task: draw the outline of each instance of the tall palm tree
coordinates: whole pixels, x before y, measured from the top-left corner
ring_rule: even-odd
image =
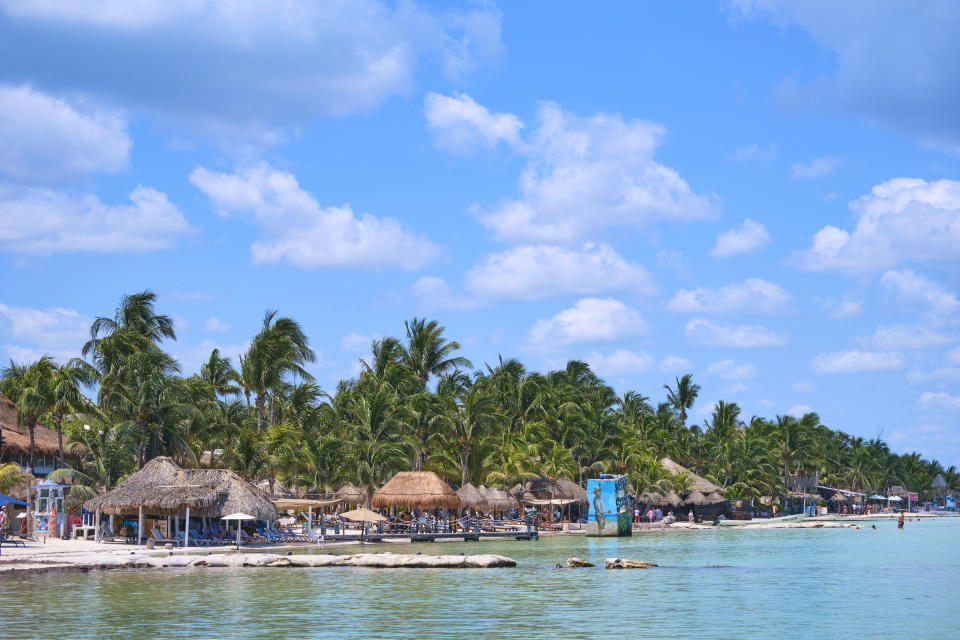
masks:
[[[680,418],[681,426],[685,428],[688,412],[693,406],[698,396],[701,389],[700,385],[694,384],[692,374],[688,373],[679,378],[674,379],[676,383],[674,389],[667,385],[663,385],[667,392],[667,397],[668,401],[674,408]]]
[[[445,329],[436,322],[415,318],[405,323],[407,342],[404,358],[405,363],[425,387],[431,375],[439,375],[457,368],[468,369],[473,366],[467,358],[452,355],[461,347],[457,341],[447,341],[444,336]]]
[[[307,380],[312,380],[312,376],[305,370],[304,365],[315,361],[316,357],[309,345],[309,340],[299,324],[291,318],[278,316],[277,310],[268,310],[265,314],[261,331],[253,339],[245,357],[241,359],[241,379],[249,403],[249,393],[254,392],[258,432],[262,431],[263,425],[267,419],[267,401],[271,394],[285,379],[288,375],[295,375]],[[269,422],[272,426],[275,415],[271,409]]]
[[[208,383],[215,393],[222,396],[235,396],[240,394],[241,390],[237,384],[240,380],[240,375],[231,364],[230,358],[221,356],[219,349],[213,349],[209,358],[201,367],[200,377]]]

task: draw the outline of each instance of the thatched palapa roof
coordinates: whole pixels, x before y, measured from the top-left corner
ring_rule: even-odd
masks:
[[[938,473],[935,477],[931,485],[931,488],[936,489],[944,489],[948,488],[948,485],[943,474]]]
[[[480,508],[486,505],[486,497],[472,483],[468,482],[455,491],[457,495],[460,499],[461,503],[461,507]]]
[[[421,471],[411,471],[398,473],[373,494],[372,506],[376,508],[405,507],[419,509],[437,509],[441,508],[456,509],[461,506],[461,501],[457,494],[449,485],[433,472]]]
[[[6,397],[0,394],[0,434],[2,442],[0,449],[0,456],[7,454],[15,454],[28,455],[30,447],[30,438],[28,429],[18,427],[16,405]],[[39,424],[34,426],[34,437],[35,451],[37,455],[57,456],[59,452],[57,432]],[[79,455],[77,451],[71,452],[65,450],[68,440],[64,437],[65,456],[75,458]]]
[[[841,492],[837,491],[828,499],[832,502],[847,502],[847,497]]]
[[[685,473],[692,477],[694,484],[693,488],[704,494],[708,494],[712,492],[722,496],[726,494],[723,488],[696,474],[685,467],[667,458],[662,458],[661,464],[665,469],[673,473]]]
[[[494,511],[506,511],[514,508],[518,506],[517,500],[511,497],[506,491],[500,489],[492,488],[486,491],[486,507]]]
[[[182,515],[189,506],[192,516],[220,517],[233,513],[242,512],[263,520],[274,520],[278,515],[275,506],[265,494],[233,471],[217,469],[185,469],[178,466],[168,457],[157,457],[147,463],[113,490],[87,501],[83,506],[89,511],[97,511],[117,515],[137,512],[142,505],[144,512],[154,515]]]
[[[535,500],[563,499],[575,501],[584,505],[588,503],[586,490],[568,478],[559,478],[552,482],[545,476],[539,476],[522,485],[516,485],[510,494],[518,499],[527,502]]]
[[[338,499],[347,504],[362,504],[366,502],[367,498],[366,492],[353,484],[349,482],[341,486],[334,494],[334,498]]]

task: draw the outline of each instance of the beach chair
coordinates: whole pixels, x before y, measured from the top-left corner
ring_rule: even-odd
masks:
[[[191,544],[195,546],[208,546],[211,542],[205,538],[201,536],[196,532],[190,529],[189,534],[189,539]]]
[[[280,541],[267,529],[262,526],[256,526],[257,537],[261,540],[269,544]]]
[[[2,533],[0,533],[0,546],[5,544],[11,546],[18,547],[25,547],[25,543],[21,540],[15,540],[7,537]]]
[[[156,527],[151,530],[151,536],[155,543],[159,543],[163,544],[170,543],[175,543],[182,540],[182,538],[165,538]]]

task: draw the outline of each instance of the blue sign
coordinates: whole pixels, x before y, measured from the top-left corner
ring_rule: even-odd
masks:
[[[632,531],[631,527],[629,497],[627,493],[627,476],[608,476],[597,479],[589,479],[587,485],[587,495],[589,506],[587,521],[587,536],[614,536],[631,535]]]

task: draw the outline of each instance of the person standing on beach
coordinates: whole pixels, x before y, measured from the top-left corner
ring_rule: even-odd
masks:
[[[898,517],[898,529],[903,529],[904,527],[904,516],[903,512],[901,512]]]
[[[6,506],[0,508],[0,535],[3,535],[5,531],[7,518],[6,511]]]

